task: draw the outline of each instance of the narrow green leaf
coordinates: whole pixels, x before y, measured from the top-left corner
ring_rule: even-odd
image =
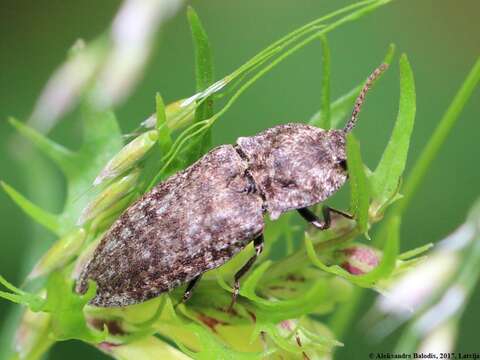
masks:
[[[331,128],[330,93],[330,89],[331,57],[329,45],[326,36],[323,36],[320,38],[322,47],[322,80],[321,105],[320,128],[327,129]]]
[[[49,230],[58,235],[60,235],[61,224],[58,216],[47,211],[41,208],[33,203],[18,192],[13,188],[4,182],[0,182],[0,184],[8,196],[28,215],[35,221]]]
[[[19,133],[30,141],[45,155],[57,164],[64,173],[70,172],[72,168],[73,153],[69,150],[61,145],[49,139],[42,134],[12,117],[13,118],[9,118],[9,122]]]
[[[398,189],[399,182],[405,168],[411,136],[414,124],[416,108],[416,100],[414,79],[412,71],[406,55],[402,55],[400,61],[400,100],[398,116],[389,142],[375,171],[370,178],[372,193],[377,209],[383,207],[389,200],[393,198]]]
[[[32,293],[26,292],[16,287],[0,275],[0,284],[12,292],[8,292],[0,291],[0,298],[3,298],[12,302],[24,305],[28,307],[34,311],[40,311],[43,307],[45,303],[44,299],[37,295]]]
[[[430,165],[438,153],[459,117],[465,105],[480,82],[480,56],[470,71],[430,138],[427,144],[412,169],[405,183],[404,192],[404,197],[399,204],[397,212],[402,213],[410,202],[413,196],[426,174]]]
[[[195,57],[196,83],[197,91],[202,91],[212,84],[213,80],[213,58],[211,48],[207,34],[202,24],[198,15],[190,5],[187,10],[187,15],[190,26],[195,49]]]
[[[188,7],[187,11],[187,15],[190,27],[195,50],[195,63],[196,87],[197,93],[206,89],[214,82],[213,57],[211,48],[207,34],[202,24],[198,15],[192,7]],[[195,112],[195,117],[194,122],[198,122],[212,117],[214,112],[213,107],[213,97],[210,96],[198,106]],[[198,147],[198,154],[195,154],[194,160],[204,153],[211,145],[211,130],[207,129],[201,138]]]
[[[360,146],[358,142],[354,137],[352,133],[350,133],[347,138],[347,162],[348,166],[349,182],[351,190],[351,210],[355,217],[359,231],[367,236],[368,229],[370,196],[365,167],[362,160],[360,150]]]
[[[250,273],[246,279],[244,280],[240,289],[240,294],[250,299],[251,300],[260,302],[264,301],[265,303],[269,301],[267,301],[262,299],[256,294],[255,290],[259,281],[264,274],[272,263],[272,261],[268,260],[262,263]]]
[[[165,110],[165,105],[162,97],[159,92],[156,95],[156,113],[158,136],[158,143],[160,147],[162,154],[166,154],[170,149],[173,143],[172,141],[170,128],[167,125],[167,118]]]
[[[411,250],[401,253],[398,257],[399,260],[407,260],[417,256],[426,252],[431,249],[434,245],[433,243],[429,243]]]

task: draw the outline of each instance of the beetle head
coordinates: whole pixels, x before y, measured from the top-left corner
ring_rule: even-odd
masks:
[[[323,201],[337,191],[345,182],[347,178],[346,135],[355,127],[366,94],[378,76],[387,68],[387,64],[382,64],[370,75],[355,102],[351,117],[343,129],[326,131],[315,127],[302,124],[289,124],[273,127],[253,137],[239,138],[237,142],[239,149],[249,162],[249,169],[258,189],[264,197],[266,207],[272,219],[276,219],[283,212],[313,205]]]

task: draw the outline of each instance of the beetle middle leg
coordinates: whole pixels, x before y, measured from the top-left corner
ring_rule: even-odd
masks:
[[[263,250],[264,242],[264,238],[262,233],[261,235],[254,239],[254,243],[255,253],[242,267],[234,276],[234,285],[232,299],[229,309],[231,312],[235,304],[239,293],[240,285],[240,281],[241,277],[245,275],[252,266],[259,256]]]
[[[333,212],[343,216],[349,219],[353,219],[353,216],[345,212],[326,206],[325,205],[322,209],[324,220],[319,219],[312,211],[307,208],[301,208],[297,210],[300,215],[307,221],[317,228],[321,230],[326,230],[330,228],[331,222],[331,212]]]

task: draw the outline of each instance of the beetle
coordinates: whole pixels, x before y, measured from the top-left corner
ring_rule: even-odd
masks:
[[[77,292],[86,293],[89,278],[97,283],[97,293],[90,303],[102,307],[127,306],[145,301],[188,282],[182,301],[187,301],[203,273],[222,265],[243,249],[253,240],[255,253],[234,276],[232,307],[238,295],[241,277],[251,268],[263,248],[264,213],[268,213],[271,219],[276,219],[286,211],[297,210],[301,216],[318,229],[325,230],[330,226],[330,215],[332,211],[351,218],[349,214],[324,206],[323,221],[307,208],[324,201],[339,189],[347,180],[346,136],[355,125],[366,94],[376,78],[388,67],[383,63],[370,76],[356,99],[351,117],[343,129],[327,130],[299,123],[286,124],[273,127],[251,137],[240,137],[235,145],[224,145],[214,148],[191,166],[160,183],[126,209],[110,228],[83,269],[76,283]]]

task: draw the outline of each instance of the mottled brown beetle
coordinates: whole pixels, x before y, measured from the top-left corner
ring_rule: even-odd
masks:
[[[238,138],[236,146],[224,145],[215,148],[191,166],[159,184],[128,208],[113,225],[101,241],[89,263],[84,268],[77,283],[77,292],[84,293],[88,286],[88,278],[97,282],[97,292],[90,304],[103,307],[122,306],[143,302],[189,281],[182,301],[188,300],[196,283],[204,272],[221,266],[253,240],[256,254],[234,275],[233,306],[239,290],[239,280],[253,264],[263,248],[264,213],[268,212],[271,219],[277,219],[281,213],[295,209],[314,226],[322,230],[330,227],[330,212],[334,211],[348,217],[345,213],[325,207],[323,221],[306,207],[322,202],[338,190],[348,180],[345,149],[346,135],[355,126],[365,95],[373,82],[387,66],[383,64],[371,74],[356,100],[352,115],[343,130],[326,130],[303,124],[289,124],[273,127],[255,136]]]

